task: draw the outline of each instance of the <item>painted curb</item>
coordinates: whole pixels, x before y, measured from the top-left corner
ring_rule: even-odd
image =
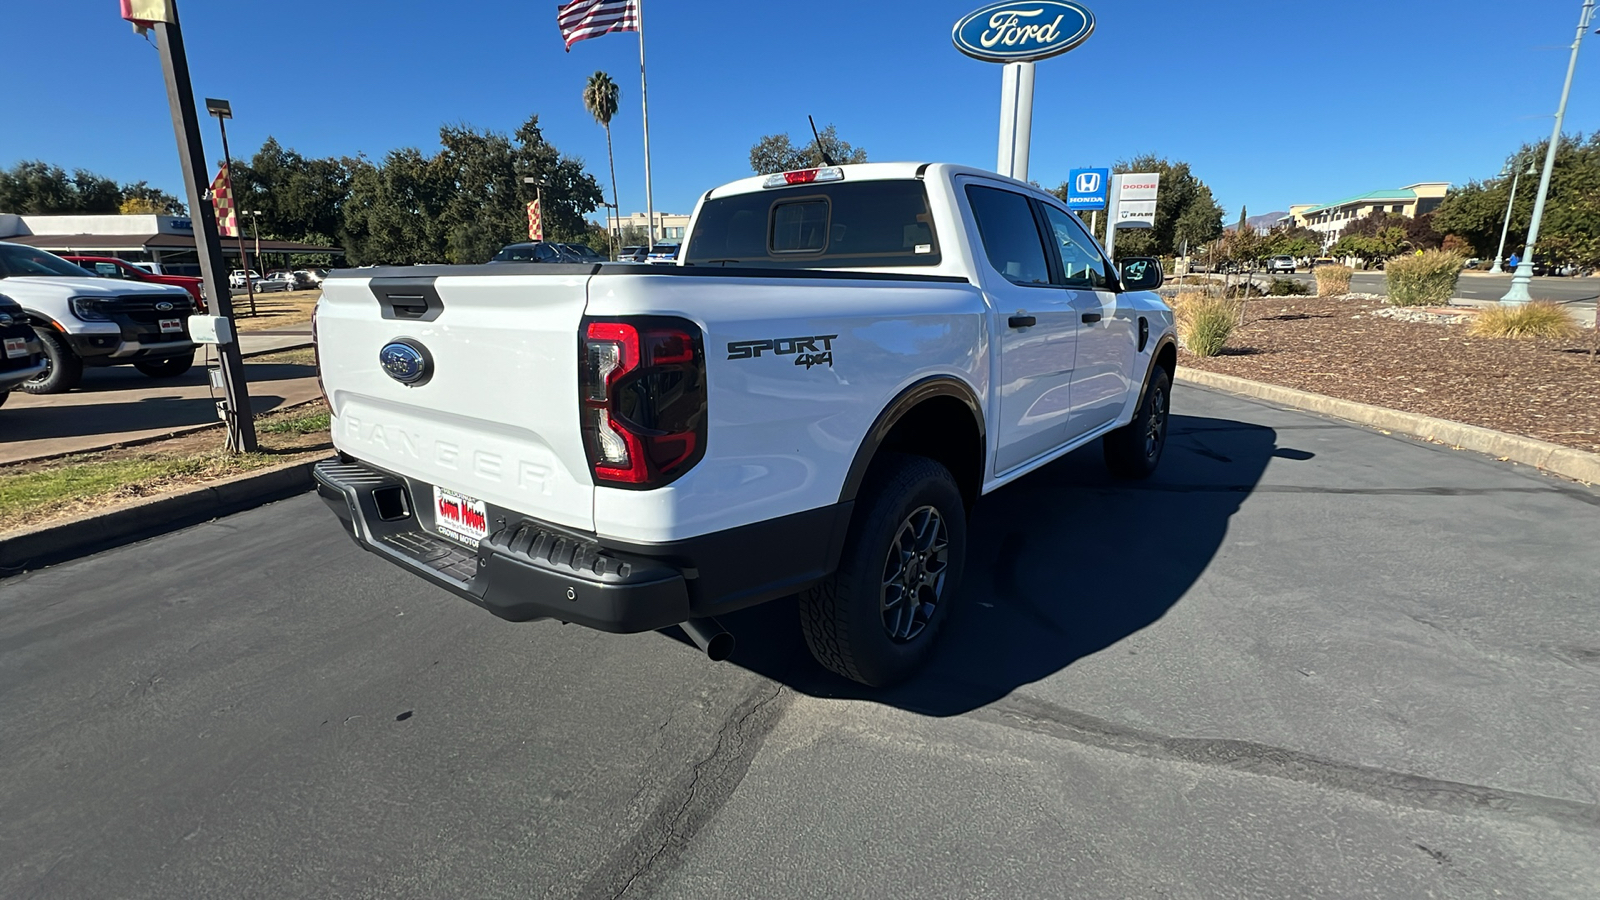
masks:
[[[312,469],[320,458],[248,473],[56,523],[7,535],[0,543],[0,576],[15,574],[142,540],[303,493],[313,489]]]
[[[1232,376],[1179,367],[1177,380],[1300,410],[1328,415],[1358,424],[1399,433],[1532,466],[1551,473],[1588,484],[1600,484],[1600,455],[1548,442],[1457,422],[1375,406]]]

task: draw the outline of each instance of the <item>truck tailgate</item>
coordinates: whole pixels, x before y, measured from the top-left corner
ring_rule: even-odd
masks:
[[[593,530],[593,488],[579,431],[577,337],[586,302],[589,267],[547,266],[549,274],[459,275],[408,274],[402,269],[374,270],[374,276],[329,278],[318,307],[317,326],[321,370],[333,413],[333,440],[338,450],[372,464],[476,500],[571,528]],[[408,386],[379,360],[381,352],[402,341],[424,358],[425,375]],[[430,523],[435,497],[412,498]]]

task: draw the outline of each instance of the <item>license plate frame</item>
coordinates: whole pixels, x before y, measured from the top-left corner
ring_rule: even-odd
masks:
[[[433,489],[433,504],[435,531],[442,536],[469,547],[476,549],[488,533],[487,507],[484,501],[457,491],[435,485]]]
[[[158,320],[158,326],[162,334],[182,333],[183,329],[183,321],[179,318],[162,318]]]
[[[9,359],[22,358],[28,356],[27,343],[26,338],[4,338],[3,345],[5,358]]]

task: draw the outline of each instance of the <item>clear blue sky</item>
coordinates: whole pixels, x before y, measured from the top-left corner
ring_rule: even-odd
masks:
[[[1031,178],[1051,187],[1071,170],[1149,151],[1189,161],[1233,218],[1244,203],[1256,213],[1416,182],[1491,177],[1515,145],[1549,135],[1581,0],[1381,0],[1328,4],[1271,0],[1088,0],[1099,29],[1078,51],[1039,64]],[[613,124],[623,211],[644,210],[637,37],[612,34],[563,50],[552,0],[224,0],[181,0],[195,92],[233,101],[230,142],[236,154],[249,154],[269,135],[306,155],[382,154],[401,145],[435,150],[439,125],[455,121],[509,132],[530,113],[539,113],[546,137],[605,181],[605,133],[583,110],[580,93],[588,74],[603,68],[623,87],[623,107]],[[645,0],[656,209],[688,213],[703,190],[749,173],[747,151],[763,133],[804,133],[808,112],[880,161],[916,159],[995,166],[1001,67],[965,58],[950,45],[951,25],[984,0],[915,0],[806,4],[712,0]],[[35,158],[128,181],[143,179],[182,195],[156,51],[118,19],[116,0],[5,0],[8,113],[0,123],[0,167]],[[1568,133],[1600,129],[1600,36],[1589,36],[1566,119]],[[206,119],[207,152],[220,159],[214,120]]]

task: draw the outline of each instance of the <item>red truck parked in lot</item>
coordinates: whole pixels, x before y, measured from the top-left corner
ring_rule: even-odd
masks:
[[[178,286],[183,288],[195,299],[197,312],[204,312],[206,306],[202,288],[202,279],[195,277],[154,274],[122,259],[107,257],[74,255],[61,257],[98,276]]]

